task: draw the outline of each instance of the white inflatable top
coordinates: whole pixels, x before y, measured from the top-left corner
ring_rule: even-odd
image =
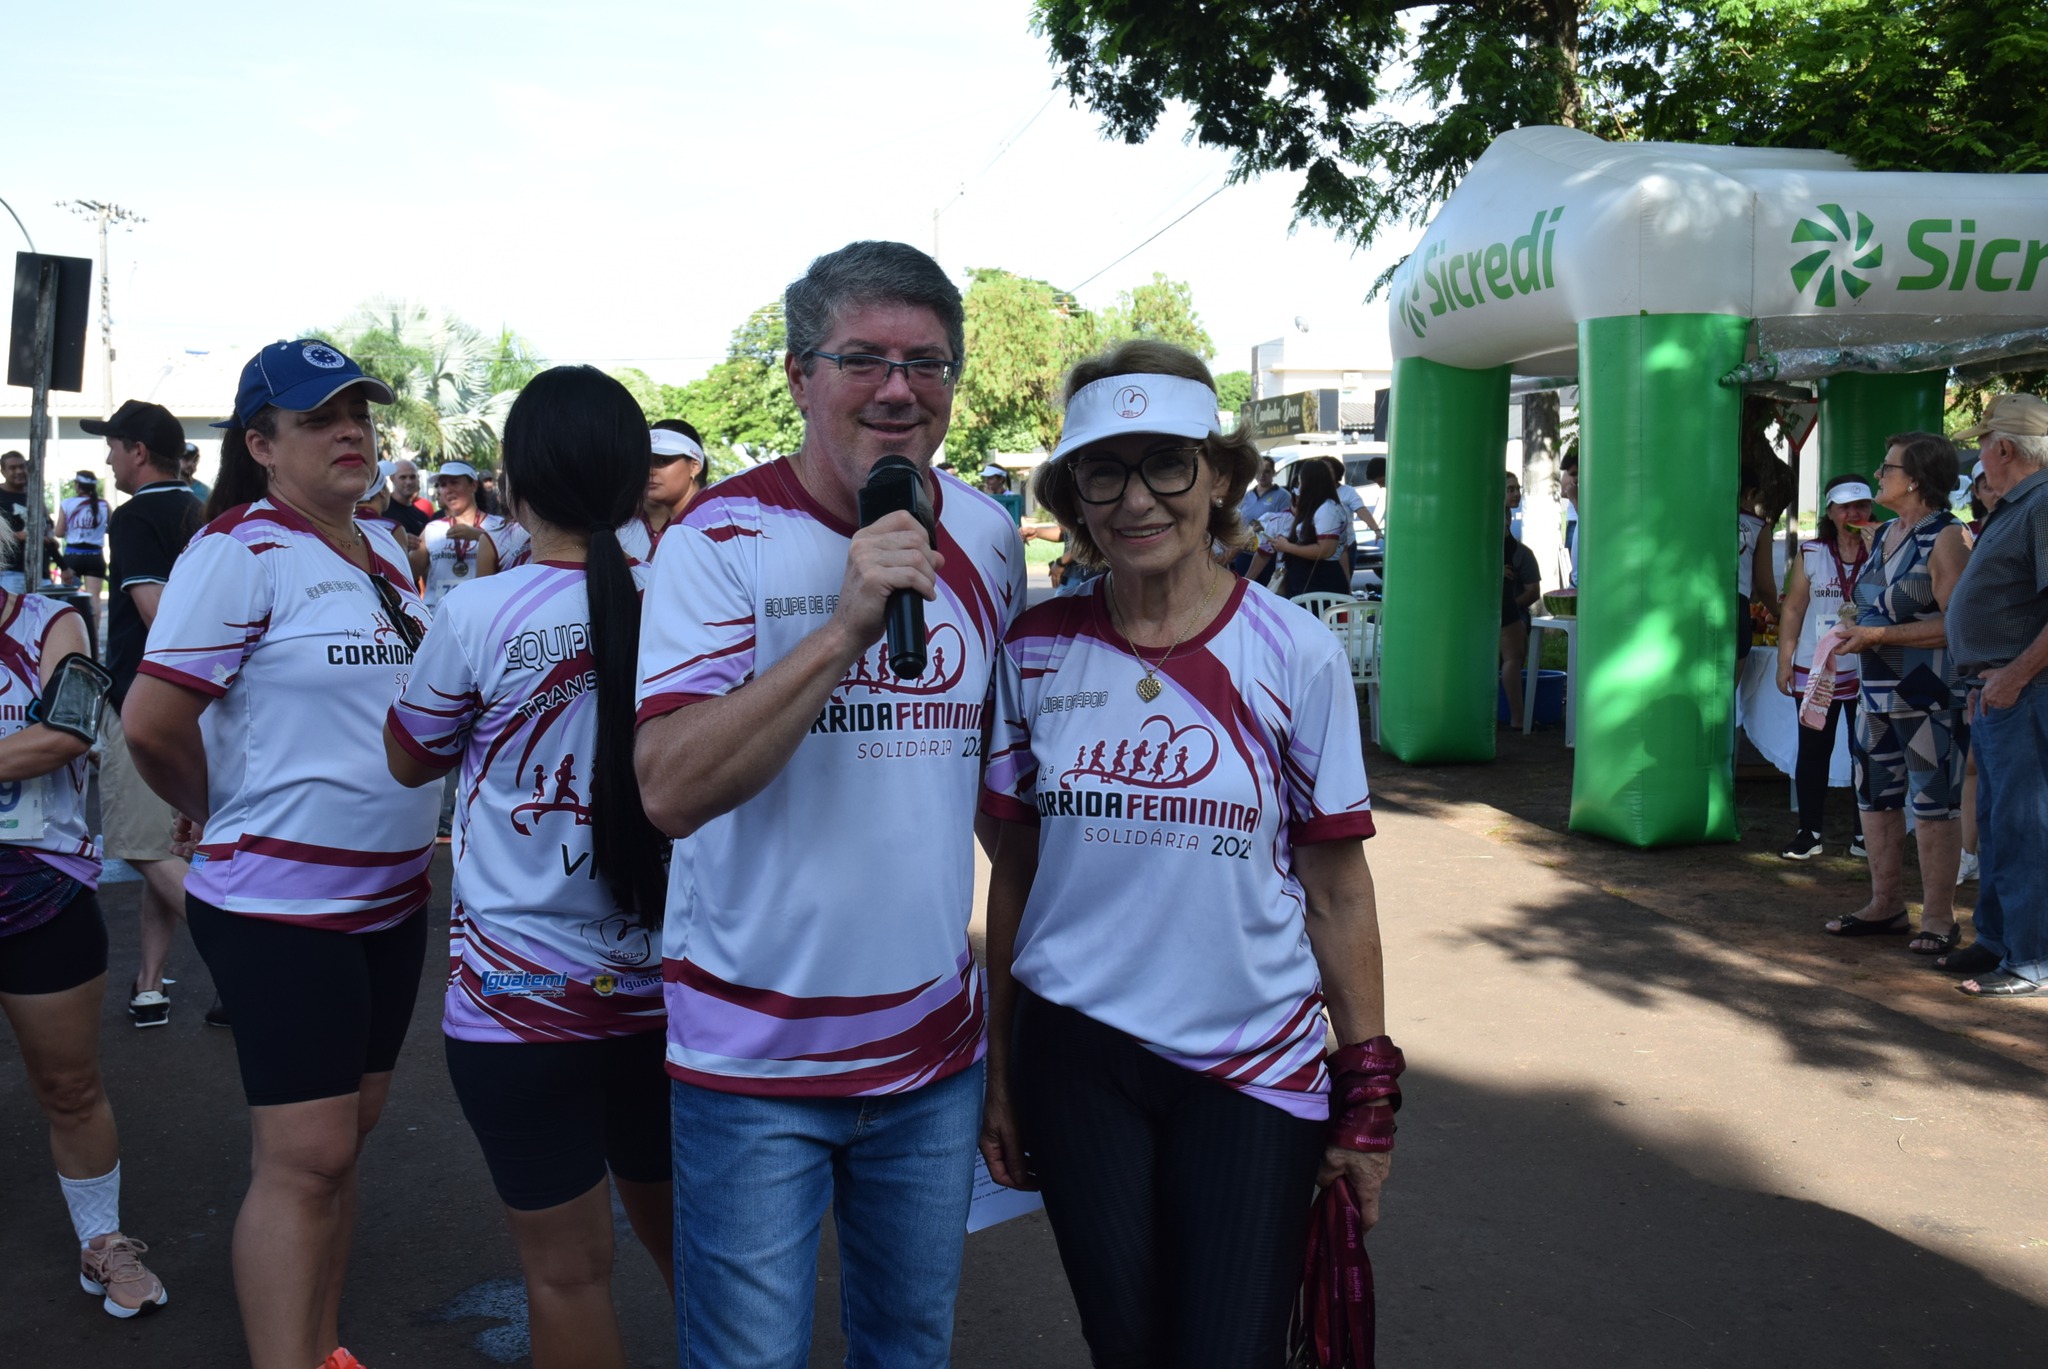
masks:
[[[1482,155],[1394,278],[1390,312],[1393,352],[1475,369],[1509,363],[1522,375],[1575,375],[1578,321],[1633,313],[1725,313],[1755,318],[1764,349],[1900,342],[1950,342],[2048,324],[2048,176],[1862,172],[1837,153],[1662,143],[1612,143],[1560,126],[1509,131]]]

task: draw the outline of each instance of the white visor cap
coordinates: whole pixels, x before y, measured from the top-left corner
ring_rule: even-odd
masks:
[[[1157,434],[1198,440],[1219,433],[1216,395],[1206,384],[1183,377],[1154,374],[1128,374],[1108,377],[1081,388],[1067,403],[1062,434],[1053,456],[1056,461],[1099,442],[1127,434]]]
[[[650,446],[652,455],[672,458],[689,457],[702,462],[705,456],[701,445],[691,440],[687,435],[666,429],[655,429],[650,431]]]
[[[1827,503],[1842,505],[1854,502],[1874,499],[1874,493],[1868,484],[1849,482],[1844,482],[1826,491],[1825,497]]]

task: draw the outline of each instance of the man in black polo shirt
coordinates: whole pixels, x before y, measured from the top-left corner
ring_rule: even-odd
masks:
[[[1944,624],[1950,661],[1969,690],[1970,737],[1978,774],[1980,893],[1974,914],[1978,937],[1971,947],[1943,956],[1937,964],[1974,975],[1958,986],[1969,996],[2007,998],[2048,993],[2048,865],[2038,850],[2048,823],[2048,401],[2023,393],[1995,397],[1980,422],[1959,436],[1981,439],[1982,468],[1988,484],[2000,496],[1945,607]]]
[[[175,559],[202,522],[202,508],[180,470],[186,446],[182,425],[162,406],[130,400],[107,421],[85,420],[80,426],[106,439],[115,487],[130,498],[114,510],[109,521],[110,583],[106,663],[114,681],[102,717],[101,805],[104,855],[126,861],[141,875],[145,886],[139,903],[141,964],[130,991],[129,1010],[136,1027],[164,1026],[170,1011],[161,976],[182,916],[187,862],[171,853],[174,811],[143,783],[133,767],[118,714],[142,660],[148,629]]]

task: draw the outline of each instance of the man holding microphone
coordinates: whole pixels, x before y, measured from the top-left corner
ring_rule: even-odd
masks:
[[[787,381],[807,428],[798,452],[725,481],[697,500],[665,536],[643,622],[637,767],[649,818],[677,838],[664,933],[678,1234],[678,1331],[683,1365],[740,1369],[802,1362],[809,1344],[821,1217],[834,1205],[852,1362],[946,1365],[982,1102],[983,988],[966,938],[973,897],[972,833],[993,657],[1024,596],[1022,543],[1007,512],[979,491],[930,469],[947,427],[965,342],[960,293],[931,258],[903,244],[860,241],[818,259],[786,292]],[[860,490],[888,456],[911,462],[930,502],[932,529],[900,511],[861,526]],[[905,591],[923,603],[925,662],[899,675],[883,627],[891,596]]]

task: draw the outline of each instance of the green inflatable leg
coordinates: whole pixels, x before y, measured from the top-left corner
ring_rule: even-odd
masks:
[[[1946,372],[1937,372],[1879,375],[1847,373],[1823,378],[1820,383],[1821,488],[1838,476],[1852,473],[1869,479],[1884,457],[1886,437],[1908,431],[1944,432]]]
[[[1716,379],[1743,360],[1748,322],[1738,316],[1687,314],[1593,319],[1579,323],[1582,443],[1577,747],[1570,826],[1643,848],[1736,839],[1732,771],[1740,394]]]
[[[1494,756],[1502,541],[1504,534],[1505,453],[1509,367],[1469,370],[1409,357],[1396,364],[1391,414],[1386,606],[1383,613],[1381,745],[1409,763],[1484,761]]]

